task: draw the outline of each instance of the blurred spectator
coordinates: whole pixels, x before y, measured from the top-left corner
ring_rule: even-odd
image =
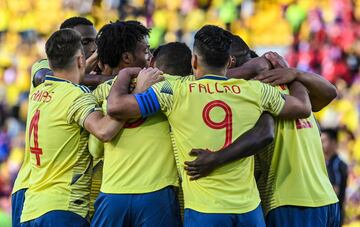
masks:
[[[297,42],[299,33],[302,25],[305,20],[307,16],[307,13],[305,9],[299,4],[297,0],[294,0],[288,7],[286,10],[286,18],[289,22],[292,28],[293,35],[294,37],[294,41]]]
[[[338,131],[335,129],[322,129],[321,139],[322,141],[325,158],[326,162],[327,170],[329,177],[331,183],[337,195],[339,200],[339,204],[341,212],[341,222],[342,224],[345,216],[344,210],[345,192],[347,184],[348,172],[348,168],[346,163],[340,159],[337,153],[338,145]]]

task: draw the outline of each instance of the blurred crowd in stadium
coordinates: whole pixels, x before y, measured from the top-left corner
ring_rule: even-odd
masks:
[[[0,0],[0,226],[10,221],[10,197],[12,186],[21,163],[24,150],[25,138],[24,134],[27,109],[27,98],[30,81],[30,66],[37,60],[44,57],[44,43],[49,34],[57,29],[63,20],[74,15],[82,15],[88,17],[99,28],[107,22],[122,19],[136,19],[153,29],[149,41],[152,49],[163,43],[179,40],[192,46],[191,41],[195,31],[205,24],[213,24],[222,26],[241,36],[246,42],[260,54],[265,50],[276,50],[285,56],[291,66],[315,72],[322,75],[338,87],[338,98],[316,115],[322,127],[340,129],[338,153],[348,166],[348,184],[346,192],[346,223],[360,220],[360,129],[359,125],[360,93],[360,0],[325,0],[311,1],[275,0],[271,1],[263,0],[109,0],[59,0],[55,1],[41,0]]]

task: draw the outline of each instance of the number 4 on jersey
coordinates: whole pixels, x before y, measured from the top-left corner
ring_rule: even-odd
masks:
[[[29,140],[31,140],[31,136],[33,132],[34,138],[34,147],[31,147],[30,145],[30,152],[36,156],[36,165],[39,166],[40,166],[40,155],[43,155],[42,150],[39,146],[38,141],[38,124],[40,116],[40,112],[41,111],[37,110],[36,111],[32,119],[31,118],[29,133]]]

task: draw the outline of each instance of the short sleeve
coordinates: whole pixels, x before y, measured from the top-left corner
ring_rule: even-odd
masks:
[[[146,92],[134,95],[137,102],[139,106],[142,117],[146,117],[154,114],[161,110],[164,114],[168,116],[172,110],[174,101],[174,88],[177,81],[170,81],[166,80],[155,84],[146,91]]]
[[[91,113],[95,111],[101,111],[96,100],[95,96],[90,93],[83,93],[77,97],[73,102],[71,106],[68,111],[67,118],[68,123],[70,124],[75,123],[83,127],[84,122],[87,116]]]
[[[176,80],[181,78],[181,76],[166,74],[161,75],[163,76],[165,80],[171,81]]]
[[[171,81],[175,81],[179,80],[183,82],[188,81],[193,81],[195,80],[195,76],[194,75],[182,76],[172,75],[168,74],[164,74],[163,76],[165,80]]]
[[[155,93],[159,103],[162,111],[165,115],[169,115],[172,110],[174,101],[174,83],[171,83],[174,81],[170,81],[166,80],[152,86],[151,88]]]
[[[95,97],[97,102],[101,105],[103,102],[108,96],[110,92],[111,87],[113,82],[113,80],[109,80],[105,82],[97,86],[97,87],[92,93]]]
[[[102,142],[93,135],[91,134],[90,133],[89,138],[88,146],[90,154],[95,158],[102,158],[104,154],[104,146],[103,142]]]
[[[259,83],[261,84],[261,106],[263,109],[263,111],[266,111],[276,116],[280,113],[284,106],[285,102],[285,95],[281,94],[281,92],[277,89],[269,85],[263,83]]]

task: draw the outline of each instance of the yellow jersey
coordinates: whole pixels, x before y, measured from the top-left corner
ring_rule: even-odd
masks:
[[[184,162],[194,160],[188,153],[194,148],[204,148],[215,151],[227,146],[243,133],[252,128],[262,113],[268,111],[275,115],[279,114],[285,102],[280,92],[268,85],[255,81],[236,80],[218,76],[209,75],[195,81],[190,81],[185,78],[169,81],[164,81],[154,85],[145,93],[135,95],[143,117],[153,113],[160,108],[167,117],[172,129],[179,159],[185,203],[185,207],[204,213],[230,213],[239,214],[248,212],[255,209],[259,205],[260,200],[254,177],[254,157],[245,158],[222,167],[214,171],[206,177],[193,181],[186,175],[184,168]]]
[[[88,136],[88,132],[82,128],[86,117],[92,112],[97,110],[97,103],[95,98],[86,87],[74,84],[69,81],[50,76],[46,76],[45,82],[33,89],[29,96],[29,103],[26,147],[25,151],[30,154],[30,162],[31,172],[29,182],[30,186],[26,192],[25,197],[25,201],[21,221],[24,222],[35,219],[48,212],[54,210],[63,210],[73,212],[85,218],[88,217],[92,168],[92,158],[87,148]]]
[[[18,191],[22,189],[25,189],[29,187],[30,169],[30,165],[29,161],[30,157],[30,153],[29,152],[25,152],[23,162],[21,167],[19,171],[15,182],[14,185],[12,193],[16,193]],[[32,66],[31,73],[31,77],[30,94],[34,88],[33,79],[35,74],[41,71],[43,71],[41,73],[45,75],[47,74],[52,75],[52,72],[49,66],[48,60],[46,59],[42,59],[37,62]],[[28,111],[27,119],[30,119],[29,113]],[[28,139],[28,135],[26,135],[26,139]],[[28,128],[29,124],[27,124]]]
[[[90,204],[89,215],[90,219],[92,218],[95,212],[95,208],[94,205],[100,191],[102,179],[103,162],[103,158],[95,158],[94,156],[93,160],[92,177],[90,197]],[[90,150],[90,144],[92,140],[93,139],[89,138],[89,152]],[[90,134],[90,138],[91,137],[94,135]],[[97,139],[98,138],[94,137],[92,138],[96,138]]]
[[[287,205],[309,207],[318,207],[336,203],[338,199],[328,178],[319,131],[315,118],[312,114],[309,118],[305,119],[292,120],[276,119],[275,132],[275,140],[266,150],[256,155],[256,162],[260,172],[260,176],[257,183],[261,198],[263,207],[266,215],[269,211],[278,207]],[[289,93],[287,86],[279,86],[280,91],[285,94]]]
[[[103,163],[103,151],[104,147],[103,143],[90,133],[89,138],[88,148],[93,157],[93,164],[92,183],[90,197],[90,217],[91,219],[95,211],[94,204],[98,195],[100,191],[102,181]],[[97,86],[97,88],[92,92],[95,97],[97,102],[101,106],[107,97],[102,96],[108,94],[111,87],[112,81],[113,80],[109,80]]]
[[[127,122],[125,126],[113,140],[104,144],[104,154],[103,175],[101,187],[100,191],[104,193],[121,194],[133,194],[146,193],[156,191],[168,186],[178,186],[178,178],[170,135],[170,128],[165,116],[160,113],[155,116],[142,119],[138,119]],[[99,103],[103,103],[103,111],[106,112],[106,99],[109,94],[111,88],[112,82],[108,81],[98,86],[93,92]],[[102,152],[101,146],[95,145],[97,151]],[[102,153],[93,155],[101,156]]]
[[[34,80],[35,75],[39,75],[44,78],[45,81],[45,76],[48,75],[53,76],[53,73],[51,69],[50,68],[49,63],[47,59],[42,59],[33,64],[33,65],[31,69],[31,81],[30,92],[35,87]]]

